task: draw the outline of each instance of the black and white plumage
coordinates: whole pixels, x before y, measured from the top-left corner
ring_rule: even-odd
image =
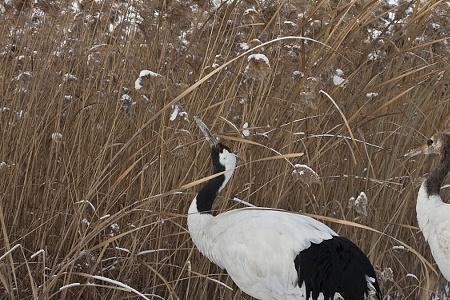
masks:
[[[450,169],[450,131],[438,133],[429,139],[426,144],[407,153],[406,156],[412,157],[421,154],[439,154],[441,157],[440,163],[432,171],[422,183],[418,193],[416,208],[418,224],[424,236],[430,247],[433,257],[446,280],[450,282],[450,204],[443,202],[440,193],[441,186]]]
[[[195,120],[211,144],[211,158],[213,163],[214,173],[224,172],[206,183],[191,203],[188,214],[188,228],[193,241],[202,254],[227,272],[241,290],[255,298],[263,300],[328,300],[332,299],[359,300],[368,299],[369,294],[381,299],[381,294],[374,270],[370,262],[363,252],[349,240],[339,236],[323,223],[306,216],[281,210],[266,208],[245,208],[232,210],[213,217],[211,211],[214,200],[230,179],[236,166],[236,157],[229,148],[219,142],[199,119]]]

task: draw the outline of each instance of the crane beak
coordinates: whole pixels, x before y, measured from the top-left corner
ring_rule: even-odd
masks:
[[[217,146],[219,142],[218,138],[212,134],[212,133],[209,129],[198,117],[194,116],[194,119],[197,125],[202,132],[206,139],[209,143],[211,147]]]
[[[427,144],[423,144],[416,148],[412,149],[406,153],[405,152],[404,157],[409,158],[417,156],[423,154],[431,154],[431,152],[428,145]]]

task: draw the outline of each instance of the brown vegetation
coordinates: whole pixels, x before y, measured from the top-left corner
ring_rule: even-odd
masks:
[[[221,270],[202,257],[193,246],[186,228],[186,212],[198,186],[182,189],[185,184],[209,175],[209,151],[191,117],[200,116],[244,161],[216,205],[218,212],[242,205],[229,200],[235,197],[259,206],[275,207],[327,217],[328,225],[360,246],[376,267],[387,299],[428,299],[440,277],[423,237],[416,227],[415,200],[419,179],[429,169],[431,160],[406,160],[401,157],[409,148],[437,130],[449,126],[449,59],[450,7],[448,1],[400,1],[396,7],[381,1],[230,1],[214,7],[207,1],[83,1],[73,8],[71,2],[41,0],[11,0],[0,5],[0,298],[23,299],[119,299],[138,297],[136,290],[151,299],[248,299]],[[308,185],[300,180],[293,166],[282,159],[257,160],[276,155],[305,152],[304,157],[290,158],[290,163],[307,165],[321,177]],[[265,53],[271,65],[247,66],[249,54]],[[142,76],[141,89],[135,90],[135,81],[146,68],[162,76]],[[305,36],[311,40],[293,38],[277,39],[288,36]],[[244,137],[241,131],[246,121],[250,124]],[[260,47],[244,54],[246,47]],[[244,74],[247,67],[252,70],[251,76]]]

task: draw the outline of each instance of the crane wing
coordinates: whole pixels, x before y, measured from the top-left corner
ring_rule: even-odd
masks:
[[[212,261],[226,270],[233,280],[244,292],[258,299],[310,299],[305,296],[309,295],[314,299],[320,299],[325,295],[333,299],[337,293],[350,295],[348,299],[359,299],[371,289],[375,290],[377,297],[381,295],[373,268],[365,254],[355,245],[350,241],[340,237],[326,225],[309,217],[285,211],[259,208],[245,208],[224,213],[212,218],[206,233],[209,238],[209,247],[204,254]],[[356,279],[350,282],[344,278]],[[358,291],[354,288],[358,284]]]
[[[439,245],[442,251],[443,255],[447,257],[448,260],[450,260],[450,220],[446,220],[446,222],[444,222],[439,227],[436,233],[440,238],[439,239]]]
[[[278,299],[289,299],[290,295],[296,299],[301,299],[299,293],[305,293],[298,286],[298,277],[294,261],[299,252],[309,247],[313,243],[320,243],[331,238],[337,234],[324,224],[306,216],[279,210],[255,208],[246,208],[231,211],[219,215],[212,219],[207,233],[211,240],[210,251],[204,253],[208,258],[227,271],[233,280],[243,291],[259,299],[267,299],[267,295],[278,295]]]

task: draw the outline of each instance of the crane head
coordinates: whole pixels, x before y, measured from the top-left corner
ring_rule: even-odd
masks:
[[[235,168],[237,163],[237,158],[235,154],[231,150],[231,149],[219,141],[219,140],[209,129],[199,118],[194,116],[194,119],[197,125],[202,132],[206,139],[209,143],[211,148],[211,157],[213,162],[214,168],[218,171],[222,171],[231,170]]]
[[[446,131],[439,132],[435,134],[427,140],[426,144],[421,145],[418,147],[407,152],[404,156],[407,157],[413,157],[422,154],[428,155],[433,154],[443,154],[446,149],[450,147],[450,130],[444,130]]]

